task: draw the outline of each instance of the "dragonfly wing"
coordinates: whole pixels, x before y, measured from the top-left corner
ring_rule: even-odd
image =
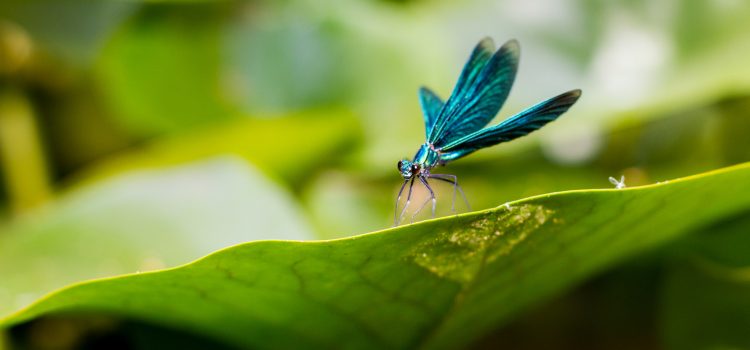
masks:
[[[484,39],[475,49],[460,78],[452,94],[443,107],[435,125],[427,140],[437,147],[445,145],[481,129],[495,117],[507,98],[516,75],[520,49],[517,41],[513,40],[507,42],[492,55],[488,56],[493,46],[490,39]]]
[[[423,113],[424,116],[426,137],[428,137],[443,106],[443,101],[431,90],[425,87],[421,87],[419,90],[419,98]]]
[[[475,85],[477,80],[485,66],[491,59],[495,50],[495,44],[491,38],[485,37],[476,45],[463,68],[451,95],[449,101],[454,101],[463,99],[472,86]],[[441,133],[435,130],[435,126],[442,128],[445,127],[446,118],[449,116],[448,111],[452,108],[447,108],[444,106],[437,117],[433,128],[427,136],[427,141],[431,142]]]
[[[542,127],[548,123],[556,119],[565,112],[577,101],[581,94],[581,90],[572,90],[537,104],[511,117],[496,125],[473,133],[439,148],[441,155],[441,161],[446,162],[457,159],[477,150],[524,136]]]
[[[452,97],[457,97],[466,93],[476,82],[485,66],[491,59],[495,50],[495,45],[492,39],[488,37],[485,37],[475,46],[469,59],[463,68],[452,93]]]

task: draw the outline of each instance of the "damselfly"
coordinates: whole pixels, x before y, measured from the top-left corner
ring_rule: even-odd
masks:
[[[494,43],[490,38],[484,38],[474,49],[463,69],[450,97],[444,102],[433,92],[424,86],[419,89],[419,97],[424,117],[426,142],[420,147],[411,161],[404,159],[398,162],[398,169],[404,181],[398,193],[394,215],[394,225],[400,224],[412,198],[412,188],[417,181],[427,189],[429,196],[421,205],[412,217],[421,211],[427,203],[432,202],[432,215],[435,216],[436,196],[427,179],[434,179],[452,184],[454,192],[452,210],[455,210],[456,191],[460,192],[468,208],[468,203],[455,175],[443,174],[432,174],[431,170],[438,165],[444,165],[480,149],[522,137],[554,120],[569,109],[581,95],[581,90],[572,90],[537,104],[491,127],[484,128],[496,115],[506,100],[516,75],[519,58],[519,43],[514,40],[508,41],[496,51]],[[408,183],[408,192],[405,205],[399,213],[399,202]]]

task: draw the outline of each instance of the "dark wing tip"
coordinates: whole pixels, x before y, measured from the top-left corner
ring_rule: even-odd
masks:
[[[494,52],[495,50],[495,44],[493,40],[493,39],[488,36],[487,36],[483,38],[482,38],[477,45],[477,48],[481,48],[485,50],[490,52]]]
[[[583,92],[579,89],[575,89],[564,93],[558,96],[558,100],[572,105],[573,104],[579,99],[582,93]]]
[[[510,50],[515,51],[520,51],[520,44],[517,39],[511,39],[504,43],[501,48],[502,49]]]
[[[421,104],[425,102],[425,100],[434,100],[438,101],[439,105],[439,107],[442,107],[443,102],[441,98],[433,91],[429,88],[425,86],[420,86],[419,90],[418,88],[418,93]]]
[[[497,51],[496,55],[500,55],[512,58],[512,62],[516,65],[518,64],[520,55],[520,46],[519,42],[515,39],[511,39],[502,45]]]

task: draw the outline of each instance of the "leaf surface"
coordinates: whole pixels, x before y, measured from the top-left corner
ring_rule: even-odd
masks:
[[[252,242],[225,249],[190,264],[173,269],[86,282],[59,291],[0,321],[1,326],[10,327],[45,315],[71,313],[103,313],[185,330],[247,348],[464,348],[529,305],[549,297],[617,263],[699,228],[745,212],[750,208],[750,164],[746,164],[665,183],[629,189],[573,191],[533,197],[491,209],[338,240],[313,242],[271,241]]]
[[[236,157],[225,156],[170,168],[132,171],[66,193],[55,201],[0,228],[0,313],[10,312],[53,290],[84,280],[177,266],[189,262],[216,250],[250,240],[273,239],[309,239],[313,237],[299,208],[289,193],[275,185],[249,164]]]

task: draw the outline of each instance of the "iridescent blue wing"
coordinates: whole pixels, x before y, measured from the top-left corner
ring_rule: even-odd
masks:
[[[495,45],[491,38],[483,38],[475,47],[469,59],[464,66],[448,102],[455,106],[455,101],[463,100],[470,89],[476,82],[482,71],[486,65],[491,59],[495,50]],[[431,142],[439,136],[441,132],[436,130],[436,128],[444,129],[446,126],[447,119],[450,115],[451,106],[443,106],[436,119],[432,129],[427,136],[427,141]]]
[[[437,119],[439,113],[443,106],[443,102],[436,94],[426,87],[421,87],[419,90],[419,98],[424,117],[426,137],[428,137]]]
[[[581,94],[581,90],[572,90],[542,102],[515,115],[494,126],[478,131],[438,148],[441,154],[440,160],[445,163],[462,157],[479,149],[515,139],[526,135],[542,127],[548,123],[556,119],[565,112],[577,101]]]
[[[441,110],[436,122],[427,140],[438,148],[479,130],[490,122],[495,116],[507,98],[516,75],[519,56],[519,46],[517,41],[513,40],[507,42],[497,51],[491,54],[494,47],[490,39],[484,39],[478,44],[466,65],[452,94]]]

